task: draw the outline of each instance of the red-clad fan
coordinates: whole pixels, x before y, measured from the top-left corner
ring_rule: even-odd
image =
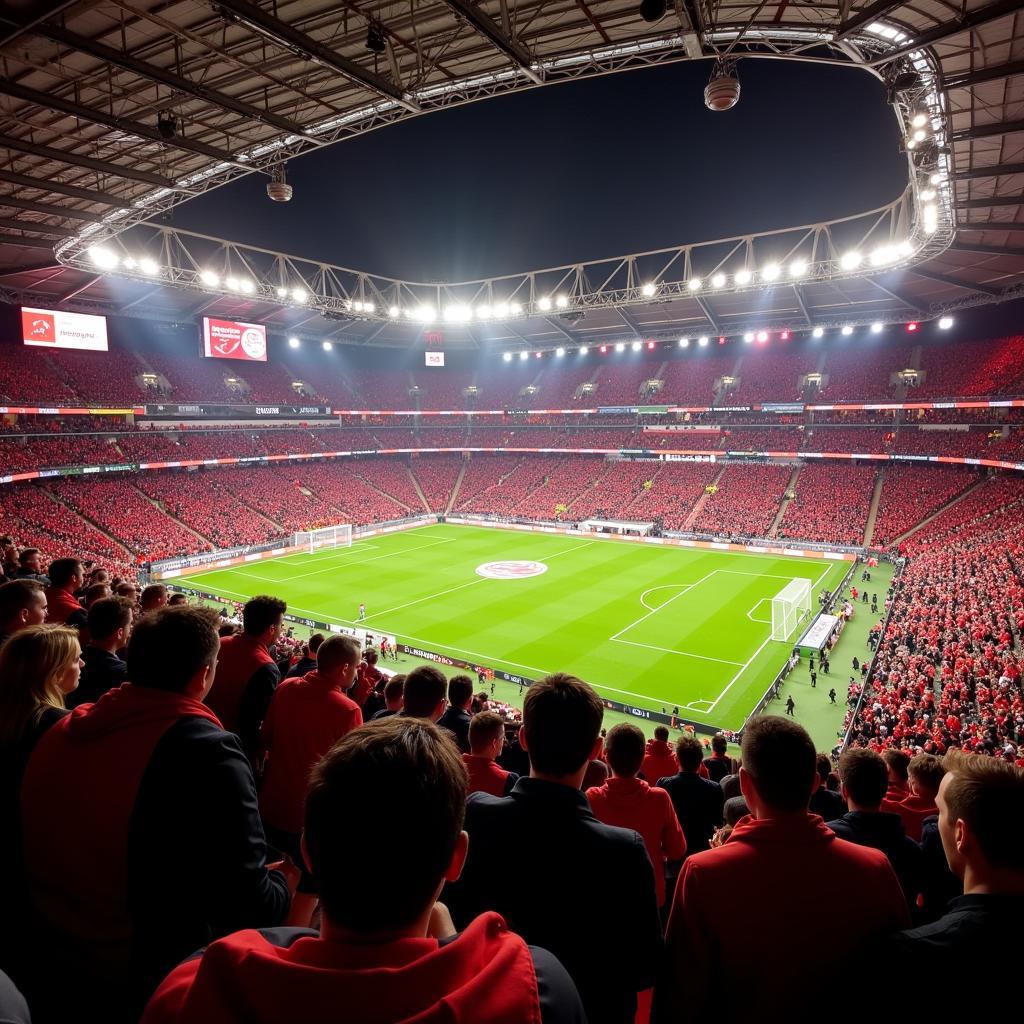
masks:
[[[630,723],[619,723],[609,730],[605,745],[606,757],[613,776],[600,787],[588,789],[586,795],[595,817],[606,824],[635,830],[643,839],[654,870],[658,907],[665,903],[665,863],[681,861],[686,853],[686,842],[669,794],[636,777],[642,763],[646,763],[644,737],[641,730]]]
[[[269,649],[280,635],[287,606],[283,600],[267,596],[256,596],[246,603],[242,612],[243,632],[224,639],[221,645],[216,675],[205,702],[215,713],[225,728],[239,736],[244,750],[254,764],[258,762],[260,743],[259,731],[280,677],[280,671]]]
[[[317,651],[317,668],[302,677],[283,680],[275,692],[261,730],[261,737],[267,758],[260,798],[260,807],[269,843],[283,853],[287,853],[298,866],[302,864],[300,845],[305,795],[313,768],[336,742],[362,723],[361,710],[345,693],[355,677],[360,661],[360,649],[356,639],[335,634],[324,641]],[[315,900],[296,898],[291,920],[296,921],[305,914],[303,923],[308,923]],[[304,874],[298,892],[310,897],[316,892],[312,879]]]
[[[78,628],[86,625],[86,612],[74,594],[84,586],[85,576],[81,561],[75,558],[60,558],[51,562],[48,569],[50,584],[46,591],[47,603],[47,623],[64,624]]]
[[[383,679],[383,675],[377,667],[378,659],[378,651],[373,648],[368,648],[363,655],[363,661],[358,667],[358,672],[350,696],[361,709],[369,696]]]
[[[469,740],[470,752],[462,754],[469,780],[469,792],[483,792],[498,797],[507,796],[519,779],[519,775],[501,768],[496,762],[504,747],[505,733],[505,722],[496,712],[482,711],[471,718],[469,726]]]
[[[675,754],[669,743],[669,730],[663,726],[656,726],[654,733],[654,738],[647,743],[640,771],[643,777],[650,785],[654,786],[659,778],[676,774],[679,770],[679,764]]]
[[[883,852],[841,840],[806,809],[817,779],[815,747],[801,726],[783,717],[760,716],[746,726],[742,742],[741,791],[752,813],[739,821],[723,846],[692,855],[685,861],[677,884],[667,930],[668,970],[656,990],[652,1019],[658,1024],[711,1018],[727,996],[732,1016],[760,1015],[767,1006],[777,1018],[806,1019],[819,1015],[841,983],[836,974],[853,961],[864,943],[908,925],[910,918],[899,882]]]
[[[942,760],[932,754],[923,753],[917,755],[910,760],[908,767],[910,794],[895,809],[902,819],[907,835],[915,841],[921,841],[922,826],[926,818],[937,815],[936,797],[945,771]]]
[[[881,811],[889,813],[898,813],[896,806],[910,795],[908,776],[908,767],[911,757],[905,752],[896,748],[889,748],[882,751],[881,755],[887,767],[888,783],[886,794],[881,806]]]
[[[436,902],[445,881],[458,878],[466,856],[467,836],[462,830],[467,793],[465,772],[455,745],[439,728],[424,720],[396,716],[359,728],[335,745],[314,771],[306,803],[303,846],[319,885],[323,912],[320,933],[307,929],[246,930],[226,937],[172,972],[151,1000],[142,1024],[202,1021],[206,1024],[277,1024],[283,1020],[376,1022],[402,1024],[582,1024],[584,1017],[578,994],[563,967],[549,952],[528,946],[495,913],[484,913],[456,934],[444,906]],[[360,884],[369,864],[387,885]],[[415,856],[410,856],[410,836],[415,839]]]

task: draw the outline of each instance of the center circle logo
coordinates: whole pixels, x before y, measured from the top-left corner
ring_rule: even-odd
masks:
[[[548,571],[548,566],[543,562],[527,560],[511,560],[509,561],[497,561],[480,564],[476,569],[476,574],[483,577],[493,579],[522,579],[540,575]]]

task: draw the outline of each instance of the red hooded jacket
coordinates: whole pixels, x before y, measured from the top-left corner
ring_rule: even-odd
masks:
[[[248,683],[260,668],[276,665],[265,644],[247,634],[243,633],[224,638],[221,642],[214,682],[204,701],[216,713],[226,730],[239,734],[242,724],[241,719],[242,703]]]
[[[374,1024],[541,1024],[541,1015],[536,976],[529,948],[495,913],[478,916],[459,936],[443,944],[432,938],[409,938],[379,945],[349,945],[309,936],[299,938],[288,947],[276,946],[258,931],[239,931],[211,945],[201,957],[188,961],[172,972],[152,997],[141,1023],[201,1022],[209,1024],[278,1024],[283,1021],[301,1021],[305,1024],[334,1024],[341,1020]]]
[[[675,774],[679,771],[679,765],[675,753],[667,742],[652,739],[648,741],[645,754],[640,771],[651,786],[655,786],[658,780]]]

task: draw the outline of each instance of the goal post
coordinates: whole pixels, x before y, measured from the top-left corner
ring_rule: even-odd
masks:
[[[796,578],[786,585],[771,601],[772,623],[771,639],[781,641],[789,641],[811,614],[811,580]]]
[[[326,548],[351,547],[353,542],[353,533],[351,524],[341,524],[308,531],[297,531],[294,536],[293,546],[297,548],[305,548],[311,553]]]

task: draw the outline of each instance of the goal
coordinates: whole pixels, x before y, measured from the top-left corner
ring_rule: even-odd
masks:
[[[351,547],[353,542],[352,527],[349,523],[327,527],[309,531],[297,531],[294,536],[293,546],[305,548],[312,552],[325,548]]]
[[[771,636],[773,640],[786,641],[790,640],[802,623],[811,615],[811,580],[798,578],[789,583],[771,600],[772,628]]]

